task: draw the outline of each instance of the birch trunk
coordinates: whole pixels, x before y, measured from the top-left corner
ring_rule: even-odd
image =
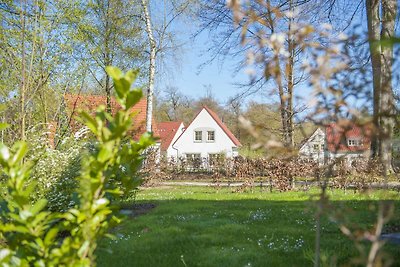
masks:
[[[143,12],[144,17],[146,26],[146,31],[149,39],[150,51],[149,74],[149,79],[147,93],[147,97],[146,120],[146,132],[152,132],[152,123],[153,103],[154,85],[155,67],[156,67],[155,63],[156,57],[156,43],[153,35],[150,15],[148,7],[148,0],[142,0],[142,4]]]

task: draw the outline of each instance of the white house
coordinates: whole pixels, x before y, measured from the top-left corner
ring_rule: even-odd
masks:
[[[336,123],[331,123],[326,125],[324,130],[319,128],[300,146],[299,154],[301,157],[311,159],[322,164],[326,162],[340,158],[345,159],[349,164],[356,159],[369,157],[370,153],[370,143],[371,129],[370,125],[358,126],[354,124],[350,123],[347,125],[340,125]]]
[[[203,107],[201,111],[197,114],[191,123],[181,132],[179,136],[174,137],[175,140],[168,145],[166,144],[163,146],[167,146],[166,152],[168,158],[173,158],[177,159],[184,158],[192,160],[196,159],[209,158],[222,154],[229,158],[234,157],[238,155],[238,149],[241,145],[239,141],[226,126],[217,115],[217,114],[207,107]],[[182,130],[181,126],[174,132],[178,133]]]
[[[321,128],[317,128],[311,136],[304,141],[299,150],[299,154],[301,157],[313,160],[319,163],[319,164],[323,164],[324,163],[325,153],[325,133]]]

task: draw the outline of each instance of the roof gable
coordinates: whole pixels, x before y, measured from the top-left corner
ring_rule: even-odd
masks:
[[[320,135],[324,137],[325,140],[325,135],[324,131],[320,128],[318,127],[311,135],[311,136],[303,140],[300,145],[300,149],[298,150],[302,150],[309,142],[314,141],[317,137],[318,136]]]
[[[177,138],[173,144],[174,145],[186,131],[196,120],[203,110],[207,112],[210,116],[222,130],[233,143],[236,146],[241,146],[241,144],[240,142],[227,127],[218,116],[215,112],[208,108],[209,107],[204,106],[196,115],[186,128],[184,132],[182,132],[180,136]]]

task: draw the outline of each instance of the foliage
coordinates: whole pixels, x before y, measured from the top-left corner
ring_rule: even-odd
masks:
[[[135,175],[141,164],[143,151],[153,143],[151,136],[147,134],[143,135],[139,141],[122,144],[121,141],[131,127],[132,121],[128,110],[141,99],[142,94],[141,90],[129,90],[136,77],[138,72],[131,71],[123,75],[119,69],[108,67],[108,73],[113,79],[116,92],[116,99],[123,108],[115,114],[114,118],[106,112],[104,105],[98,108],[94,118],[85,112],[81,112],[81,119],[93,133],[96,138],[95,148],[83,157],[77,193],[78,199],[77,205],[64,213],[52,213],[45,210],[48,200],[40,199],[32,205],[29,196],[35,189],[35,183],[27,183],[32,167],[30,163],[23,163],[23,159],[26,154],[27,148],[26,143],[18,142],[10,149],[1,143],[0,150],[0,163],[8,177],[7,184],[7,193],[1,204],[0,239],[4,239],[0,252],[0,264],[8,266],[90,266],[95,264],[95,257],[94,253],[97,247],[97,240],[106,234],[112,222],[119,222],[110,202],[110,196],[119,195],[123,193],[112,181],[117,180],[121,182],[127,190],[140,185],[140,179]]]
[[[35,163],[31,171],[28,182],[37,182],[36,190],[30,196],[33,202],[43,198],[48,200],[47,208],[51,211],[57,211],[64,212],[71,208],[76,204],[72,197],[74,191],[76,191],[78,184],[77,178],[81,168],[81,161],[83,156],[88,148],[88,140],[80,140],[71,136],[63,138],[59,146],[55,149],[49,146],[47,132],[43,135],[39,136],[32,136],[28,139],[30,146],[30,150],[27,156],[27,160]]]

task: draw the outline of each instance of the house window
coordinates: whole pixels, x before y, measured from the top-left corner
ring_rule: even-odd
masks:
[[[314,152],[315,151],[319,151],[320,149],[320,148],[319,144],[314,144],[313,147]]]
[[[201,154],[199,153],[190,153],[186,154],[186,156],[187,160],[200,160],[201,158]]]
[[[210,142],[214,142],[215,140],[215,131],[207,131],[207,141]]]
[[[358,139],[348,139],[347,142],[348,146],[361,146],[362,144],[362,140]]]
[[[197,142],[202,142],[202,131],[195,131],[194,134],[194,141]]]
[[[190,153],[186,154],[186,159],[189,167],[194,168],[196,169],[200,167],[202,163],[201,154],[199,153]]]

